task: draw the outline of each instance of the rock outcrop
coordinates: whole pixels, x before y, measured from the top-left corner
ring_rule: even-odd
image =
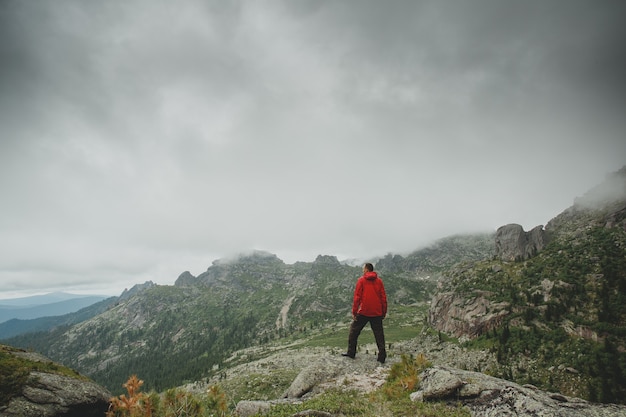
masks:
[[[475,371],[458,369],[464,357],[475,356],[475,367],[485,369],[488,361],[476,351],[460,351],[460,347],[438,342],[428,335],[409,342],[400,343],[392,349],[397,353],[384,366],[380,366],[373,355],[358,355],[355,360],[340,357],[336,354],[321,354],[300,372],[282,398],[268,401],[241,400],[237,405],[235,415],[242,417],[268,414],[273,406],[284,404],[301,404],[308,399],[331,388],[350,389],[365,393],[375,390],[385,382],[392,366],[399,359],[398,355],[425,351],[440,364],[427,369],[419,375],[418,390],[410,395],[412,401],[451,402],[464,405],[474,417],[514,416],[519,417],[622,417],[626,415],[626,405],[592,403],[581,399],[541,390],[531,385],[521,385]],[[320,411],[308,410],[293,416],[318,415],[327,415]]]
[[[489,292],[476,292],[471,296],[450,292],[440,292],[433,297],[429,311],[429,324],[440,331],[458,337],[465,336],[471,338],[479,336],[501,325],[505,317],[510,314],[510,306],[507,302],[494,303],[489,300]]]
[[[312,362],[301,371],[284,394],[284,398],[300,398],[309,393],[318,393],[323,390],[324,383],[336,379],[341,376],[343,380],[350,374],[354,373],[367,374],[374,372],[378,366],[378,363],[368,358],[349,359],[338,355],[334,356],[326,355]]]
[[[151,281],[147,281],[142,284],[137,284],[130,288],[132,289],[125,289],[119,297],[119,301],[123,301],[128,299],[137,294],[148,289],[158,285]]]
[[[356,359],[345,358],[337,354],[325,353],[311,360],[307,366],[303,368],[284,393],[283,398],[269,401],[240,401],[236,407],[235,414],[240,417],[246,417],[266,413],[273,405],[289,403],[294,404],[302,403],[305,399],[320,393],[331,387],[344,386],[348,385],[352,388],[364,392],[372,391],[383,383],[389,370],[389,365],[381,366],[375,359],[375,355],[358,354]]]
[[[503,261],[513,261],[526,260],[540,252],[548,244],[548,237],[542,225],[537,226],[528,232],[525,232],[522,226],[517,224],[508,224],[497,229],[495,238],[496,250],[496,256]]]
[[[174,284],[174,285],[178,287],[189,286],[194,285],[196,282],[197,278],[194,276],[188,271],[185,271],[179,275]]]
[[[622,417],[626,415],[626,406],[611,404],[597,404],[559,394],[543,391],[531,385],[522,386],[505,380],[496,378],[477,372],[468,371],[442,366],[435,366],[424,371],[420,376],[419,390],[411,394],[411,400],[416,401],[439,401],[452,399],[460,402],[470,410],[472,416],[489,417],[507,416],[528,417],[548,416],[553,417]]]
[[[16,394],[10,397],[6,404],[0,404],[0,417],[102,417],[108,409],[111,394],[105,389],[93,382],[79,377],[74,377],[59,373],[39,371],[33,368],[29,372],[24,384]],[[61,365],[55,364],[48,359],[40,355],[15,349],[3,349],[3,352],[14,356],[23,362],[22,369],[27,370],[32,362],[43,362],[53,369],[61,369]]]

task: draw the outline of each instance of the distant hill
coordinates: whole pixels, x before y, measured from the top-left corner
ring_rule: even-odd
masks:
[[[95,295],[79,295],[64,293],[53,293],[49,294],[13,299],[6,299],[0,300],[0,324],[11,319],[35,319],[40,317],[57,316],[77,311],[83,308],[103,300],[108,297]]]
[[[506,241],[497,233],[450,237],[406,256],[389,254],[375,262],[387,289],[389,304],[389,344],[417,337],[416,331],[428,323],[443,343],[446,333],[465,349],[485,349],[496,355],[502,378],[600,402],[625,402],[626,386],[626,172],[624,168],[549,222],[531,251],[522,250],[528,257],[507,261],[497,249]],[[345,347],[354,284],[362,268],[341,263],[335,256],[319,255],[315,261],[286,264],[273,254],[257,252],[234,259],[216,261],[198,277],[184,271],[173,286],[151,284],[128,292],[100,314],[72,326],[39,333],[24,334],[7,341],[9,345],[32,348],[93,378],[116,394],[131,373],[141,376],[147,390],[163,391],[177,385],[199,381],[225,373],[234,362],[253,362],[254,350],[238,355],[242,348],[264,348],[279,340],[308,341],[313,345]],[[524,232],[513,243],[526,249],[530,235]]]
[[[16,298],[0,299],[0,305],[6,306],[29,307],[60,302],[80,298],[92,296],[97,296],[99,295],[91,294],[83,295],[64,292],[51,292],[53,293],[42,294],[24,297]]]
[[[319,329],[338,326],[342,329],[341,340],[348,321],[354,286],[362,267],[343,265],[335,256],[321,255],[313,262],[286,264],[275,255],[264,252],[257,252],[234,259],[215,261],[206,271],[196,277],[184,271],[173,286],[147,285],[120,298],[101,314],[68,328],[59,327],[45,332],[24,334],[5,341],[11,345],[31,348],[85,373],[114,392],[119,392],[131,369],[145,381],[147,389],[163,390],[187,381],[198,380],[221,368],[232,353],[240,349],[287,337],[306,337]],[[406,257],[398,256],[381,264],[379,270],[384,280],[392,312],[403,306],[423,304],[430,299],[436,283],[427,277],[436,275],[427,268],[393,270],[396,266],[412,262],[403,260],[420,258],[419,251]],[[493,246],[484,243],[493,239],[483,235],[472,237],[444,239],[436,245],[446,248],[446,262],[436,250],[426,264],[440,265],[447,262],[477,259],[492,256]],[[485,251],[470,251],[466,248],[472,240]],[[423,320],[423,312],[417,320]]]
[[[67,327],[82,322],[102,313],[118,300],[118,297],[110,297],[100,301],[96,302],[74,312],[56,316],[47,316],[34,319],[13,319],[0,323],[0,340],[9,338],[28,333],[39,332],[46,332],[59,327]]]

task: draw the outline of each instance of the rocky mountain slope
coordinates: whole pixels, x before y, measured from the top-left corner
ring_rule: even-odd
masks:
[[[116,394],[131,372],[141,375],[148,389],[161,390],[212,375],[232,353],[240,349],[283,338],[318,334],[323,329],[345,327],[348,320],[354,282],[361,273],[361,267],[342,264],[336,257],[320,255],[315,261],[286,264],[274,255],[262,252],[257,252],[234,259],[215,261],[206,271],[196,277],[188,272],[181,273],[174,286],[161,286],[149,283],[126,294],[101,314],[70,327],[59,327],[50,331],[23,335],[7,340],[8,344],[31,348],[80,371],[98,381]],[[405,256],[389,256],[381,261],[379,270],[385,281],[391,308],[423,303],[430,299],[435,285],[433,277],[446,266],[463,259],[480,259],[493,255],[493,238],[488,235],[446,238],[435,244],[446,248],[446,253],[429,248]]]
[[[574,205],[548,222],[545,228],[540,226],[526,233],[519,226],[507,225],[496,232],[496,257],[455,266],[441,283],[441,289],[433,298],[428,320],[436,329],[459,338],[475,339],[474,344],[489,348],[498,354],[501,376],[593,400],[613,402],[626,399],[626,202],[626,168],[607,177],[606,181],[576,200]],[[570,375],[554,376],[552,369],[570,369]]]
[[[72,325],[89,319],[105,311],[119,298],[117,297],[110,297],[100,301],[89,305],[74,312],[55,316],[48,316],[31,319],[12,319],[0,324],[0,340],[9,338],[23,334],[42,331],[47,331],[57,327],[68,327]]]
[[[274,344],[272,350],[239,352],[240,355],[263,355],[260,359],[243,362],[206,381],[199,381],[182,388],[202,397],[213,386],[220,386],[236,404],[233,414],[239,417],[270,413],[274,416],[327,416],[346,415],[375,416],[386,415],[493,416],[514,415],[520,417],[535,417],[539,415],[569,417],[601,416],[610,417],[623,416],[626,412],[626,405],[590,403],[581,399],[539,389],[531,385],[523,385],[486,375],[498,366],[495,355],[487,351],[464,348],[457,343],[449,343],[426,331],[419,337],[393,344],[386,365],[377,364],[373,344],[365,346],[354,361],[340,356],[337,350],[325,348],[295,348],[288,344]],[[412,401],[384,400],[394,376],[405,362],[418,361],[422,357],[436,364],[421,371],[416,385],[406,395]],[[369,406],[355,411],[348,403],[354,402],[354,391],[367,397]],[[321,397],[336,398],[332,395],[338,396],[337,403],[314,400]],[[408,389],[410,383],[407,379],[404,386]],[[455,412],[462,405],[463,412]],[[396,404],[395,415],[391,404]],[[327,394],[341,392],[346,394]]]
[[[0,416],[7,417],[27,417],[31,416],[46,417],[102,417],[108,408],[111,394],[105,389],[72,370],[51,361],[47,358],[35,353],[0,345]]]
[[[523,386],[529,384],[566,397],[604,402],[624,402],[625,395],[626,355],[625,339],[626,317],[626,169],[622,169],[545,225],[528,232],[514,225],[507,225],[492,234],[448,238],[406,256],[390,254],[375,262],[387,288],[391,314],[386,321],[386,333],[398,356],[404,352],[403,343],[425,339],[429,331],[419,334],[427,320],[437,344],[433,349],[409,350],[409,354],[425,353],[434,364],[492,374]],[[341,263],[334,256],[320,256],[313,262],[288,265],[272,254],[258,252],[235,259],[217,261],[197,277],[188,272],[181,274],[174,286],[160,286],[149,283],[132,291],[103,313],[65,329],[21,336],[10,341],[13,345],[31,347],[94,378],[116,393],[131,372],[146,380],[146,388],[159,391],[185,383],[204,384],[217,381],[227,384],[237,367],[268,359],[275,346],[290,346],[300,352],[316,347],[333,357],[344,348],[353,286],[361,268]],[[292,372],[278,371],[270,377],[286,390],[299,375],[292,373],[311,361],[305,358],[292,366]],[[438,355],[447,349],[457,349],[454,364]],[[364,333],[361,354],[369,355],[368,335]],[[246,388],[251,389],[255,376],[248,374]],[[471,362],[475,354],[486,359]],[[504,397],[493,396],[493,401],[505,401]]]

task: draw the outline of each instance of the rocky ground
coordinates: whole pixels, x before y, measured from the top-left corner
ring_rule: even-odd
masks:
[[[583,400],[543,391],[529,385],[523,386],[486,375],[496,364],[494,356],[488,352],[465,349],[455,344],[442,342],[435,336],[425,335],[409,341],[394,344],[390,347],[388,361],[383,365],[376,362],[375,345],[363,345],[354,360],[341,356],[341,350],[326,348],[300,348],[285,346],[272,352],[265,351],[264,358],[229,368],[221,377],[231,378],[254,374],[266,374],[283,369],[298,370],[297,375],[280,397],[272,400],[258,400],[252,399],[238,402],[236,413],[240,416],[250,416],[268,409],[274,404],[284,402],[299,402],[331,388],[344,388],[355,389],[365,393],[375,390],[384,383],[393,364],[401,360],[401,356],[423,354],[434,366],[420,375],[420,386],[410,397],[415,401],[445,401],[452,400],[463,403],[473,416],[562,417],[626,417],[626,406],[593,404]],[[216,377],[208,381],[190,385],[185,388],[199,392],[206,392],[207,386],[220,382]],[[260,350],[250,349],[237,355],[260,355]]]
[[[381,366],[376,360],[376,346],[372,344],[360,346],[358,356],[353,360],[341,356],[342,351],[330,348],[303,348],[289,345],[277,347],[272,350],[265,348],[250,348],[239,352],[230,362],[241,361],[245,362],[224,370],[222,374],[203,382],[197,382],[188,385],[184,388],[198,393],[205,393],[208,386],[216,384],[225,379],[254,374],[268,374],[275,371],[285,369],[328,368],[332,363],[333,375],[319,376],[325,380],[320,382],[319,390],[328,388],[334,385],[345,385],[347,380],[357,389],[366,392],[383,382],[392,364],[400,360],[402,355],[416,355],[422,352],[431,363],[482,372],[496,366],[495,357],[487,352],[466,349],[454,344],[442,342],[432,335],[425,335],[408,341],[392,344],[388,352],[387,362]],[[248,357],[264,356],[257,360],[246,362]]]

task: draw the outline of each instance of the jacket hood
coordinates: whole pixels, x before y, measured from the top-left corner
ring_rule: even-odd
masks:
[[[373,280],[377,278],[378,278],[377,272],[373,271],[367,271],[369,272],[365,272],[363,276],[364,278],[369,280]]]

